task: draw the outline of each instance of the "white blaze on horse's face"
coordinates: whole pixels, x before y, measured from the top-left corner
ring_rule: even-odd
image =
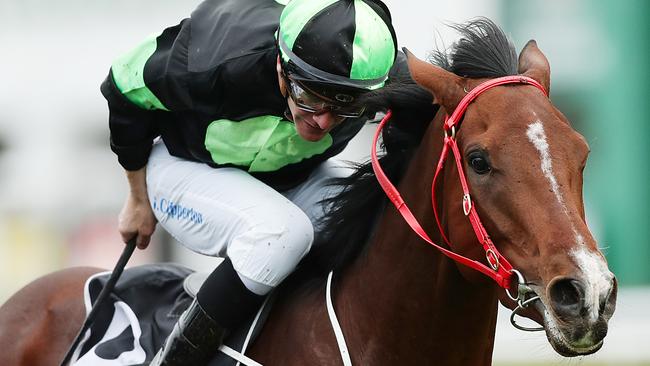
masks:
[[[607,265],[604,259],[600,256],[588,251],[583,236],[578,233],[572,222],[571,224],[576,242],[576,248],[572,253],[583,274],[587,287],[586,301],[591,310],[590,318],[595,321],[598,316],[598,311],[599,297],[606,294],[611,290],[613,275],[608,269]],[[540,154],[541,167],[542,172],[550,183],[551,189],[567,217],[567,219],[570,219],[568,210],[553,171],[553,166],[548,142],[543,125],[539,120],[527,126],[527,136],[533,144]]]
[[[567,248],[568,254],[576,265],[578,271],[570,277],[564,277],[565,283],[573,277],[580,282],[579,289],[574,295],[579,294],[583,299],[575,299],[575,304],[568,303],[563,305],[570,307],[578,304],[581,310],[574,320],[568,320],[566,313],[558,316],[557,310],[551,312],[548,305],[551,301],[548,294],[540,293],[545,306],[539,310],[544,316],[547,329],[552,338],[551,343],[559,342],[561,349],[579,354],[589,353],[598,349],[602,344],[603,334],[595,334],[602,331],[603,326],[598,324],[607,321],[613,312],[613,301],[607,301],[614,288],[614,276],[609,270],[603,256],[587,244],[584,237],[579,231],[571,215],[554,171],[550,145],[542,122],[534,116],[536,120],[528,125],[526,133],[528,139],[539,153],[541,172],[550,185],[550,190],[555,197],[565,217],[554,218],[572,226],[574,242]],[[582,328],[581,332],[571,332],[575,328]],[[567,333],[573,333],[572,337],[566,337]]]
[[[527,137],[533,144],[540,154],[541,166],[541,170],[551,185],[551,189],[565,213],[568,217],[568,212],[564,200],[560,191],[558,183],[553,171],[552,161],[546,135],[542,123],[538,120],[528,126],[527,133]]]

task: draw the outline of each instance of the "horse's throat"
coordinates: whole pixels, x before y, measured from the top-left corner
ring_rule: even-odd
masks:
[[[493,343],[497,301],[495,292],[489,283],[471,284],[461,276],[456,264],[440,254],[422,240],[416,240],[394,228],[390,238],[377,237],[369,252],[352,267],[341,281],[337,296],[344,310],[340,315],[343,329],[353,330],[346,333],[353,354],[355,349],[365,350],[364,361],[390,360],[394,355],[399,355],[399,360],[410,360],[406,364],[426,364],[438,359],[438,364],[466,364],[478,365],[490,363]],[[466,348],[468,343],[474,346],[470,349]],[[452,360],[463,360],[458,363]]]

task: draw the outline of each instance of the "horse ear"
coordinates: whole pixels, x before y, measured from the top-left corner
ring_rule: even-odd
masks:
[[[548,60],[538,47],[535,40],[530,40],[523,49],[519,55],[518,68],[519,73],[532,78],[542,84],[548,93],[550,93],[550,66]]]
[[[450,72],[419,59],[404,47],[403,50],[407,57],[407,62],[410,73],[415,82],[426,89],[431,92],[434,97],[433,102],[442,106],[448,111],[453,111],[456,107],[464,95],[463,83],[464,79]]]

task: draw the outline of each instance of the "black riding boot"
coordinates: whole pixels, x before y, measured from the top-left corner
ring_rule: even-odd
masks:
[[[198,366],[207,364],[221,344],[225,335],[226,330],[215,322],[203,309],[196,298],[181,316],[163,345],[156,356],[150,364],[150,366],[167,366],[194,365]]]
[[[247,289],[234,269],[230,260],[226,258],[208,277],[198,292],[196,298],[188,308],[180,317],[161,349],[150,364],[150,366],[205,366],[214,356],[228,331],[235,328],[248,319],[259,309],[264,297],[256,294]]]

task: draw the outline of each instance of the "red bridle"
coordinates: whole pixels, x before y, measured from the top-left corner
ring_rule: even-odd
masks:
[[[456,131],[468,106],[483,92],[497,86],[507,84],[528,84],[536,87],[547,95],[545,88],[535,80],[525,76],[518,75],[502,77],[485,81],[469,92],[460,102],[452,114],[446,116],[444,124],[444,145],[436,169],[432,184],[432,203],[435,217],[442,237],[446,244],[451,248],[451,244],[444,233],[439,217],[435,197],[435,188],[438,177],[451,150],[455,159],[460,181],[463,191],[463,199],[462,203],[464,214],[468,216],[478,241],[483,247],[489,267],[483,263],[460,255],[435,243],[431,240],[410,210],[395,187],[389,180],[379,165],[376,149],[378,139],[382,129],[391,117],[392,113],[390,109],[380,123],[375,134],[371,153],[372,161],[372,166],[378,181],[389,198],[412,229],[424,240],[439,250],[445,255],[457,262],[472,268],[492,278],[498,285],[507,290],[511,287],[512,278],[514,274],[512,265],[500,253],[494,245],[482,224],[471,198],[468,185],[462,165],[462,158],[456,140]]]

